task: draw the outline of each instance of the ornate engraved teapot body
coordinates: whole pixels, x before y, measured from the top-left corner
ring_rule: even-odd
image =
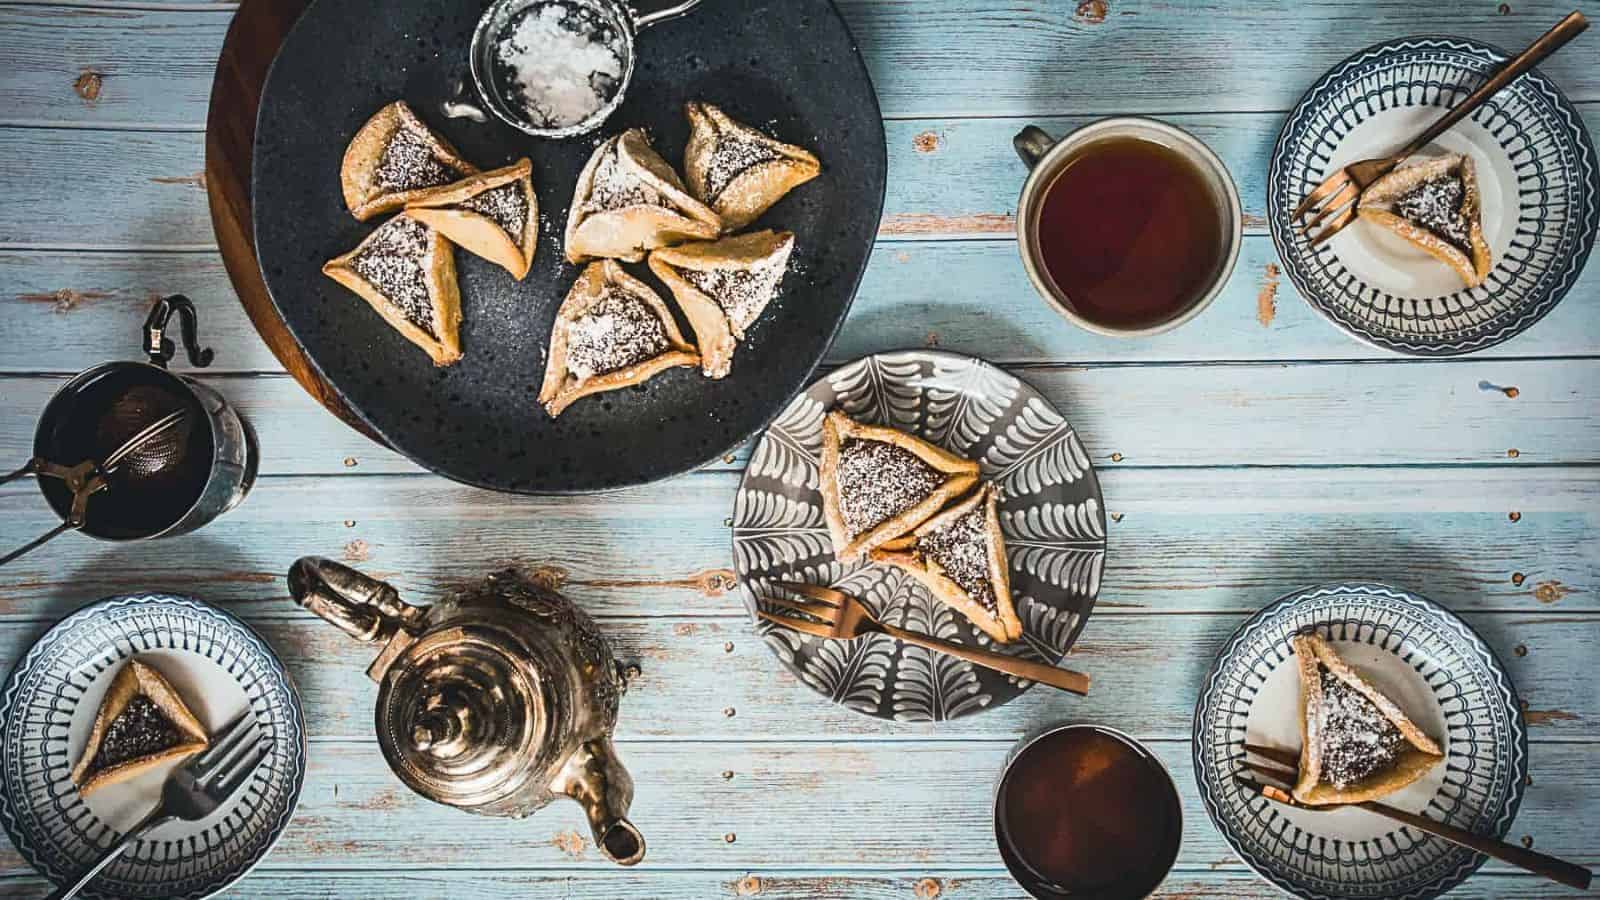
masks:
[[[585,808],[597,847],[615,862],[631,866],[644,858],[644,838],[625,817],[633,795],[632,779],[620,763],[611,740],[624,681],[608,643],[590,618],[559,594],[516,567],[503,570],[426,608],[404,603],[394,587],[324,558],[304,557],[289,572],[290,592],[297,602],[359,640],[384,645],[367,672],[380,686],[375,723],[384,756],[401,780],[423,797],[481,815],[522,817],[565,795]]]

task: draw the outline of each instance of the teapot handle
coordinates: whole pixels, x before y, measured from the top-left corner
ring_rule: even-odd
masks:
[[[296,561],[287,575],[291,596],[297,603],[358,640],[369,643],[384,641],[401,631],[416,635],[425,627],[426,609],[403,602],[394,586],[365,575],[354,569],[321,557],[307,556]]]

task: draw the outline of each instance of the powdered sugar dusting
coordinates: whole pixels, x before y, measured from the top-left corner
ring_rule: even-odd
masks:
[[[618,92],[625,68],[621,39],[612,26],[592,10],[557,2],[533,5],[501,33],[495,49],[499,63],[511,72],[520,92],[524,117],[535,127],[551,129],[564,128],[584,122],[609,103]]]
[[[352,259],[351,267],[404,314],[406,319],[433,337],[437,337],[434,307],[423,268],[429,249],[431,228],[403,214],[391,219],[374,232],[363,247]]]
[[[745,332],[773,298],[786,269],[787,253],[761,260],[749,269],[718,268],[707,270],[681,269],[686,280],[715,301],[728,317],[733,334],[742,341]]]
[[[1462,249],[1468,248],[1470,244],[1467,222],[1461,211],[1465,187],[1459,177],[1447,176],[1422,183],[1399,198],[1394,205],[1398,214]]]
[[[997,598],[989,571],[989,534],[986,525],[986,507],[982,503],[939,530],[933,531],[919,538],[918,549],[943,570],[946,577],[953,581],[970,597],[991,612],[997,610]]]
[[[377,185],[387,191],[406,191],[442,185],[454,180],[455,173],[435,158],[432,147],[425,139],[403,126],[396,130],[381,154],[374,175]]]
[[[613,143],[604,153],[596,167],[593,177],[589,196],[582,205],[585,210],[591,212],[602,212],[640,205],[661,206],[666,205],[660,193],[635,175],[622,167],[617,143]]]
[[[528,218],[528,202],[521,182],[517,181],[484,191],[462,202],[462,206],[486,216],[502,228],[518,243],[522,241]]]
[[[619,370],[646,361],[667,351],[670,346],[664,326],[654,312],[642,299],[609,287],[606,294],[583,314],[566,323],[567,351],[566,366],[570,374],[580,381]]]
[[[853,538],[902,513],[924,500],[945,480],[942,475],[911,452],[883,441],[847,439],[841,447],[837,474],[841,514]]]
[[[1405,741],[1398,728],[1365,696],[1325,669],[1320,669],[1322,700],[1315,732],[1322,754],[1322,778],[1343,790],[1394,764]]]
[[[758,164],[780,158],[780,154],[770,146],[748,136],[724,131],[712,147],[705,174],[706,202],[715,202],[737,176]]]

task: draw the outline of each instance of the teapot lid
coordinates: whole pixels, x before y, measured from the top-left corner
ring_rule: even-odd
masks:
[[[498,630],[480,626],[457,626],[430,632],[413,643],[386,675],[378,702],[377,723],[380,745],[389,764],[408,786],[429,799],[454,806],[477,807],[516,792],[527,778],[549,726],[539,672],[511,652]]]

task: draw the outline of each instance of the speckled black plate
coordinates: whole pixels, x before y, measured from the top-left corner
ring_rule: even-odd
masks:
[[[471,93],[466,50],[483,2],[319,0],[308,9],[284,42],[263,90],[254,156],[254,220],[259,260],[274,303],[314,364],[354,411],[394,448],[434,472],[480,487],[524,493],[583,492],[618,488],[682,473],[727,453],[759,430],[805,386],[844,318],[871,250],[882,208],[887,158],[881,117],[868,74],[844,22],[829,0],[709,0],[688,16],[641,32],[638,69],[622,108],[593,136],[557,142],[535,140],[503,124],[446,118],[440,109],[460,79]],[[717,382],[680,367],[641,386],[581,400],[554,421],[536,404],[549,334],[558,307],[579,270],[562,259],[561,237],[576,177],[598,141],[630,126],[647,127],[664,157],[680,167],[688,129],[680,107],[693,98],[717,103],[734,116],[815,151],[824,164],[823,176],[797,189],[752,226],[791,229],[798,241],[782,291],[740,347],[730,376]],[[542,218],[539,250],[523,282],[463,250],[456,253],[463,304],[463,361],[443,370],[380,320],[364,301],[320,274],[322,262],[350,250],[379,222],[358,223],[343,206],[338,170],[348,140],[375,110],[400,98],[484,170],[530,157]],[[628,269],[668,295],[642,264]]]

